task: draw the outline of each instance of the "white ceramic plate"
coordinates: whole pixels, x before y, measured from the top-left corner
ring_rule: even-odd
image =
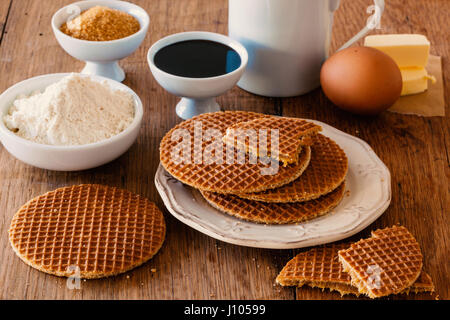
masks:
[[[183,184],[174,178],[160,165],[155,176],[155,184],[169,212],[179,220],[197,230],[214,238],[234,244],[252,247],[284,249],[298,248],[328,243],[346,238],[362,230],[379,217],[388,208],[391,198],[391,183],[389,170],[377,156],[368,144],[360,139],[345,133],[319,121],[309,120],[322,126],[322,133],[337,142],[346,153],[349,160],[349,168],[346,180],[346,194],[340,204],[329,213],[323,216],[303,223],[283,225],[264,225],[245,221],[223,213],[213,208],[204,200],[199,192],[193,188]]]

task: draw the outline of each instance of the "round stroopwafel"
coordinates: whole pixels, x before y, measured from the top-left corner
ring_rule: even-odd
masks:
[[[337,291],[342,295],[349,294],[353,294],[359,296],[360,294],[357,288],[351,285],[351,278],[349,274],[343,270],[342,264],[338,260],[338,251],[349,247],[350,243],[342,243],[340,244],[334,244],[316,247],[298,254],[285,265],[277,277],[276,282],[283,286],[295,286],[300,287],[304,285]],[[430,292],[434,291],[434,286],[430,276],[426,273],[422,272],[419,277],[412,285],[400,292],[407,294],[411,293]]]
[[[257,223],[272,224],[285,224],[303,222],[325,214],[337,206],[343,197],[345,188],[345,183],[343,183],[333,191],[317,199],[303,202],[285,203],[267,203],[239,198],[237,195],[227,195],[201,191],[203,196],[207,202],[217,209],[223,212],[237,217],[241,219]]]
[[[17,255],[27,264],[41,271],[59,276],[70,276],[75,275],[81,278],[98,278],[120,274],[138,266],[152,258],[161,247],[165,237],[165,221],[162,213],[155,204],[144,198],[122,189],[107,186],[86,184],[60,188],[37,197],[26,203],[13,217],[9,231],[10,242]]]
[[[419,244],[409,231],[405,227],[399,226],[392,227],[372,232],[372,238],[364,239],[352,244],[349,248],[338,251],[340,263],[341,261],[344,271],[348,272],[351,277],[351,283],[358,288],[359,292],[367,295],[372,298],[382,297],[387,295],[399,293],[412,285],[420,275],[422,267],[422,255]]]
[[[306,147],[300,152],[298,163],[285,167],[271,161],[266,165],[259,160],[252,163],[249,155],[231,148],[233,154],[227,157],[228,150],[222,140],[227,128],[236,123],[269,116],[252,112],[236,111],[227,111],[202,114],[182,122],[170,130],[163,138],[160,145],[160,161],[167,172],[180,181],[197,189],[213,192],[230,194],[257,192],[281,186],[294,180],[301,175],[308,165],[310,157],[310,148]],[[244,158],[239,164],[239,154]],[[216,150],[222,150],[221,154]]]
[[[268,202],[300,202],[315,199],[330,192],[339,186],[345,179],[348,169],[348,160],[343,150],[331,139],[321,134],[311,136],[312,143],[311,147],[311,159],[307,168],[300,177],[290,183],[278,188],[267,190],[257,193],[243,194],[239,194],[240,197],[252,200]]]

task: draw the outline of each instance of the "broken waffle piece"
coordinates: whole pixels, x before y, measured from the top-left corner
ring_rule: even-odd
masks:
[[[372,298],[376,298],[399,293],[411,286],[416,281],[420,274],[422,269],[422,254],[419,245],[414,237],[405,227],[399,226],[392,226],[394,227],[374,231],[371,238],[361,240],[352,244],[348,249],[343,249],[338,252],[339,260],[342,264],[344,271],[348,272],[351,278],[351,284],[358,288],[359,292]]]
[[[342,243],[316,247],[298,254],[286,264],[277,277],[276,282],[283,286],[294,286],[301,287],[305,285],[315,288],[328,289],[331,291],[337,291],[342,295],[352,294],[358,296],[362,295],[357,288],[351,284],[351,278],[349,274],[343,270],[342,264],[339,262],[338,251],[350,247],[350,243]],[[417,280],[409,287],[399,293],[403,294],[429,292],[434,292],[434,286],[431,278],[426,272],[422,272]]]
[[[281,162],[286,166],[297,162],[303,146],[310,146],[313,142],[311,136],[322,130],[320,126],[302,119],[285,117],[270,116],[262,118],[252,119],[248,121],[238,123],[228,127],[226,134],[223,139],[226,144],[235,147],[240,150],[258,157],[270,157]]]

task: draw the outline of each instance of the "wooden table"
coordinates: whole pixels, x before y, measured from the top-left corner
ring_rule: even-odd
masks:
[[[144,103],[145,111],[143,126],[137,141],[127,153],[111,163],[98,168],[81,172],[57,172],[42,170],[26,165],[15,159],[4,149],[0,148],[0,298],[9,299],[341,299],[340,294],[305,288],[284,288],[274,284],[275,277],[287,261],[301,250],[275,250],[241,247],[221,242],[194,230],[175,219],[165,210],[167,237],[162,249],[151,261],[131,272],[114,278],[81,282],[81,290],[67,290],[65,279],[45,274],[28,267],[14,253],[9,244],[7,232],[11,218],[17,209],[29,199],[57,187],[82,183],[98,183],[125,188],[147,197],[165,209],[152,181],[159,162],[158,144],[163,135],[180,120],[173,110],[178,99],[161,88],[152,77],[146,61],[146,53],[151,44],[162,37],[176,32],[199,30],[227,33],[227,0],[136,0],[151,16],[151,24],[147,37],[137,52],[120,62],[128,75],[124,83],[136,91]],[[348,240],[357,240],[370,234],[370,230],[399,223],[410,229],[421,245],[424,255],[424,268],[433,278],[440,299],[450,299],[449,232],[450,199],[449,194],[449,160],[450,146],[449,117],[436,117],[426,118],[402,115],[386,112],[375,118],[363,118],[341,111],[331,104],[319,89],[300,97],[282,99],[266,98],[250,94],[236,87],[218,99],[221,106],[227,110],[251,110],[271,114],[309,118],[320,120],[367,141],[390,169],[392,176],[392,203],[383,215],[368,228]],[[19,81],[41,74],[80,71],[83,64],[66,54],[56,42],[50,27],[51,15],[71,0],[1,0],[0,5],[0,92]],[[378,33],[423,33],[432,42],[431,53],[443,56],[443,63],[446,101],[450,99],[449,31],[448,27],[450,4],[448,0],[389,0]],[[343,0],[336,14],[332,50],[336,49],[360,29],[367,19],[368,0]],[[437,297],[427,295],[399,296],[391,299],[428,299]],[[450,112],[448,102],[446,108],[447,116]]]

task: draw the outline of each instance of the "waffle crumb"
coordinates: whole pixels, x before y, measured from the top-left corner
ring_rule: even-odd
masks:
[[[94,41],[109,41],[124,38],[133,34],[140,30],[140,25],[138,20],[131,15],[122,11],[102,6],[95,6],[83,12],[77,17],[63,24],[60,29],[64,33],[72,37],[83,40]]]
[[[152,268],[151,271],[152,273],[156,273],[157,269],[156,271],[156,268]]]

